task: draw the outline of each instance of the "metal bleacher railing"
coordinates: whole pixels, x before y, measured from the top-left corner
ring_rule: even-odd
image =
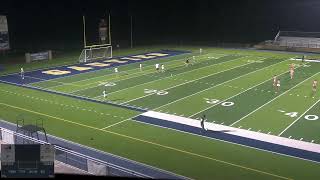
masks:
[[[62,162],[85,171],[92,175],[107,176],[116,176],[129,177],[152,178],[148,176],[119,166],[108,162],[102,161],[98,159],[90,157],[86,155],[73,151],[57,145],[54,145],[55,149],[55,160]],[[10,143],[10,144],[14,143],[19,144],[19,142],[27,142],[30,144],[49,144],[47,142],[30,137],[23,134],[19,133],[0,127],[0,140],[5,143]]]

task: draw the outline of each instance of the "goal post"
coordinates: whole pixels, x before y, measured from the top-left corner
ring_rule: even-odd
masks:
[[[110,45],[94,45],[92,46],[88,46],[82,50],[82,51],[79,57],[79,61],[80,63],[94,61],[104,60],[105,59],[112,58],[112,46]]]
[[[79,57],[79,61],[80,63],[84,62],[95,61],[103,60],[108,58],[112,58],[112,54],[111,35],[111,22],[110,13],[106,19],[106,17],[101,19],[94,17],[93,20],[91,16],[91,22],[98,23],[98,34],[94,33],[99,36],[95,36],[95,37],[99,37],[99,41],[92,41],[92,36],[89,40],[91,39],[91,45],[88,45],[87,41],[86,28],[86,19],[84,15],[83,18],[83,37],[84,47]],[[100,22],[97,21],[100,20]]]

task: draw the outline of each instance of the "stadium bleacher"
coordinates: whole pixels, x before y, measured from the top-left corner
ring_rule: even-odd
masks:
[[[279,31],[275,38],[274,39],[274,44],[284,47],[299,48],[320,48],[320,32],[309,32],[289,31]]]

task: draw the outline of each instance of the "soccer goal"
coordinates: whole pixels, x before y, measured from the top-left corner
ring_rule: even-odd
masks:
[[[94,45],[96,46],[92,46],[84,48],[81,53],[79,57],[79,62],[81,63],[85,62],[96,61],[103,60],[108,58],[112,58],[112,46],[110,45]]]

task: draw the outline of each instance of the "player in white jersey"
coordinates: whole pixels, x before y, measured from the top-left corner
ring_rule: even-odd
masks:
[[[158,73],[159,71],[159,64],[155,64],[156,70]]]
[[[278,79],[276,85],[276,93],[279,92],[280,88],[280,79]]]
[[[162,63],[161,68],[161,72],[164,72],[165,71],[164,66]]]
[[[142,64],[139,64],[140,71],[142,71]]]
[[[20,74],[21,78],[24,79],[24,71],[23,67],[21,67]]]
[[[273,86],[276,90],[277,79],[276,75],[274,75],[273,80]]]
[[[192,55],[193,63],[196,63],[196,59],[194,55],[193,57]]]
[[[202,53],[202,49],[201,47],[199,51],[200,53],[201,55]]]
[[[114,68],[115,73],[118,73],[118,68]]]

